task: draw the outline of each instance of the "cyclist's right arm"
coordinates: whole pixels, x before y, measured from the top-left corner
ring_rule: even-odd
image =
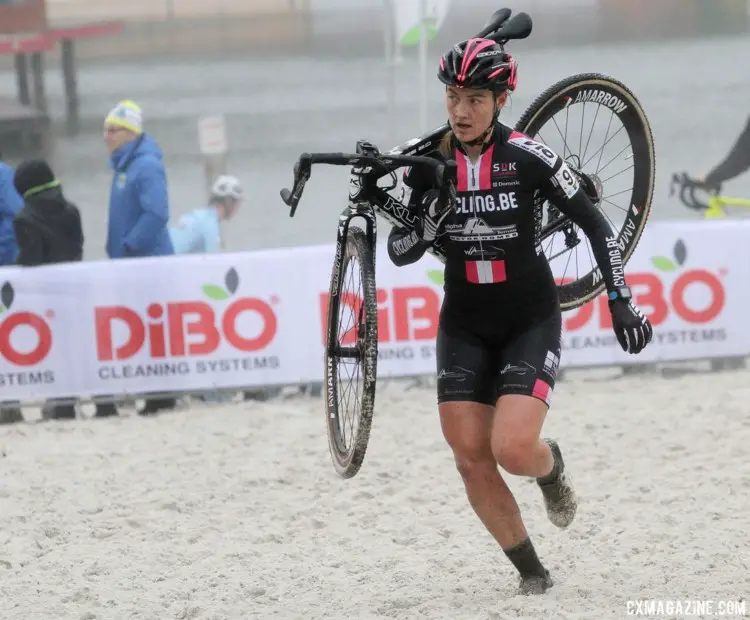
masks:
[[[217,215],[215,209],[209,209],[204,215],[201,226],[205,253],[209,253],[218,252],[221,248],[221,232],[219,220]]]
[[[710,187],[716,187],[750,169],[750,119],[745,129],[736,142],[731,151],[724,160],[711,171],[705,178],[705,183]]]
[[[394,265],[402,266],[417,262],[424,255],[430,244],[423,241],[419,236],[416,230],[408,230],[394,226],[389,234],[387,246],[389,256]],[[399,202],[406,205],[413,214],[418,215],[418,204],[424,193],[430,189],[429,184],[412,168],[405,170],[399,189],[398,198]]]

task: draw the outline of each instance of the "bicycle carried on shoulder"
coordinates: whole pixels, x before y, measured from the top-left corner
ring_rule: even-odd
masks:
[[[293,218],[314,164],[351,166],[348,204],[339,217],[333,266],[330,280],[324,379],[326,421],[330,452],[336,473],[345,478],[353,477],[361,467],[368,444],[373,416],[377,375],[378,337],[375,265],[378,214],[394,226],[413,231],[416,218],[409,208],[388,193],[397,186],[396,170],[408,166],[430,169],[443,199],[455,193],[456,163],[430,157],[451,127],[447,124],[384,153],[368,142],[358,140],[355,153],[303,153],[294,167],[294,185],[280,193]],[[563,137],[562,147],[557,150],[576,174],[598,208],[616,207],[622,221],[619,225],[608,216],[626,264],[639,240],[650,212],[654,181],[654,148],[651,130],[645,113],[633,93],[621,82],[600,74],[578,74],[559,81],[536,98],[519,120],[514,129],[552,148],[547,138]],[[539,236],[548,261],[565,261],[564,271],[557,278],[561,309],[573,310],[598,296],[606,287],[588,249],[591,266],[586,272],[579,273],[579,249],[588,243],[576,226],[538,193],[536,204],[544,212]],[[527,38],[533,25],[528,14],[520,13],[511,18],[510,8],[496,11],[477,37],[491,38],[503,46],[510,40]],[[427,251],[445,263],[445,252],[439,240]],[[375,177],[378,182],[388,177],[392,184],[386,187],[364,181]],[[593,124],[585,132],[586,111],[593,113]],[[575,125],[580,115],[580,130],[569,136],[569,125]],[[590,147],[593,137],[602,137],[602,147]],[[615,157],[603,156],[606,149],[614,143]],[[575,252],[575,275],[567,273]],[[364,229],[351,223],[356,217],[364,220]],[[626,167],[613,175],[613,165],[617,162]],[[601,113],[605,120],[597,125]],[[349,321],[343,324],[348,311]]]
[[[670,196],[677,194],[680,200],[686,207],[703,213],[705,219],[717,219],[735,215],[750,216],[750,200],[721,195],[721,186],[709,188],[690,177],[686,172],[673,174],[670,192]]]

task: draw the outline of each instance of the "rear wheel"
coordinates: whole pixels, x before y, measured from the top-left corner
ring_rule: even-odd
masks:
[[[600,74],[582,74],[569,77],[551,86],[532,103],[516,124],[516,130],[547,146],[563,158],[578,176],[594,202],[608,220],[617,239],[625,264],[630,259],[639,241],[650,212],[655,178],[655,157],[652,133],[647,117],[636,97],[625,85],[614,79]],[[588,239],[570,220],[539,196],[544,212],[541,234],[542,246],[558,283],[559,298],[563,310],[575,309],[598,296],[606,288],[595,261]]]
[[[354,226],[348,228],[345,245],[337,250],[329,292],[329,298],[325,363],[326,418],[330,452],[336,473],[345,478],[353,477],[361,467],[368,444],[373,414],[377,367],[378,341],[375,272],[373,254],[364,231]]]

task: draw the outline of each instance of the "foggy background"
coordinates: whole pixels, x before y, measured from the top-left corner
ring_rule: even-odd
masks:
[[[82,131],[76,138],[65,137],[62,80],[56,55],[47,55],[46,86],[56,134],[52,164],[69,198],[81,208],[86,238],[85,259],[103,259],[111,173],[102,138],[103,118],[118,99],[131,98],[143,108],[146,127],[165,151],[172,220],[205,203],[204,164],[198,148],[197,121],[202,115],[225,114],[230,144],[228,171],[241,179],[248,195],[240,213],[224,229],[226,249],[241,250],[334,242],[336,216],[346,204],[347,172],[344,168],[315,168],[296,217],[290,220],[278,190],[292,185],[292,167],[302,151],[354,150],[356,139],[368,139],[384,150],[420,134],[417,49],[403,48],[401,61],[390,67],[385,63],[385,43],[389,14],[383,0],[133,0],[125,4],[95,0],[48,0],[48,13],[52,24],[115,19],[127,20],[124,34],[105,40],[82,41],[77,45]],[[449,46],[478,32],[493,11],[504,6],[531,14],[535,28],[530,38],[507,45],[519,63],[519,86],[500,120],[512,126],[534,98],[554,82],[579,72],[605,73],[625,83],[639,98],[651,122],[655,140],[657,177],[652,219],[698,217],[668,195],[671,173],[683,171],[702,176],[727,154],[750,114],[750,44],[747,0],[520,0],[510,3],[481,0],[454,0],[444,27],[428,48],[429,129],[444,122],[443,88],[435,76],[438,58]],[[15,97],[16,86],[10,58],[0,58],[0,97]],[[750,197],[750,176],[726,183],[725,194]],[[12,164],[25,155],[2,143],[0,149]],[[394,85],[395,105],[389,114],[388,97],[390,79]],[[381,236],[389,229],[383,221]]]

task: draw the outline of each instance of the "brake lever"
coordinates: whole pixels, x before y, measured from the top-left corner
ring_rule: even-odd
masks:
[[[303,192],[305,184],[311,175],[312,157],[309,153],[303,153],[294,167],[294,183],[291,191],[285,188],[280,191],[280,195],[284,203],[291,208],[290,213],[290,217],[294,217],[295,213]]]
[[[670,188],[669,197],[673,197],[676,192],[676,186],[680,186],[685,185],[681,181],[680,177],[677,173],[673,173]]]
[[[699,211],[705,211],[709,208],[707,204],[699,201],[696,195],[696,191],[700,189],[705,191],[710,194],[717,195],[720,193],[720,188],[706,188],[700,185],[688,177],[686,173],[672,175],[672,184],[670,190],[670,197],[676,193],[675,186],[679,186],[679,199],[688,208]]]

